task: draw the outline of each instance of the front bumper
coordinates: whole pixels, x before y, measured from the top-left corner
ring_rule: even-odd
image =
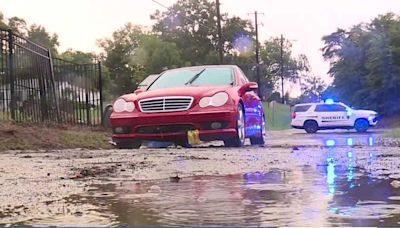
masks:
[[[381,117],[380,116],[376,116],[372,118],[368,118],[369,124],[371,127],[377,125],[377,124],[381,119]]]
[[[204,141],[221,140],[233,137],[236,135],[236,110],[232,109],[218,110],[190,111],[162,113],[143,113],[139,112],[131,113],[112,113],[110,120],[114,131],[113,138],[115,141],[127,139],[152,140],[167,141],[186,139],[188,130],[198,130],[199,134],[200,140]],[[211,123],[219,123],[220,127],[216,129],[212,127]],[[123,130],[117,133],[115,129],[120,130],[123,128]]]

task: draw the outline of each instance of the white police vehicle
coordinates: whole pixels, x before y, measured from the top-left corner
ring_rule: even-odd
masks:
[[[354,110],[341,102],[334,102],[330,99],[326,99],[325,103],[311,103],[294,105],[294,111],[293,109],[291,127],[298,129],[304,129],[308,133],[314,133],[319,130],[332,129],[354,129],[358,132],[366,132],[368,128],[376,125],[379,119],[377,112],[369,110]]]

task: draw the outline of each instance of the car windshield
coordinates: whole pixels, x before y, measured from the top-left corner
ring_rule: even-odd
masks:
[[[164,89],[185,86],[217,86],[230,85],[234,82],[232,69],[229,67],[214,67],[204,68],[198,67],[200,68],[185,68],[167,71],[160,76],[148,89],[149,90]]]

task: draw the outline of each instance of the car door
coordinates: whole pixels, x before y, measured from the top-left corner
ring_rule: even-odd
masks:
[[[320,104],[316,105],[315,111],[318,117],[318,122],[320,127],[341,127],[346,126],[347,121],[348,123],[348,118],[346,109],[343,105],[334,103],[336,104]]]

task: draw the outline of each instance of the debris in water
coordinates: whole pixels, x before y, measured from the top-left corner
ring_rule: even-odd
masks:
[[[149,190],[148,192],[151,193],[159,193],[157,194],[161,193],[161,188],[160,187],[156,185],[152,185]]]
[[[391,182],[392,187],[396,188],[400,188],[400,181],[399,180],[395,180]]]
[[[199,197],[198,199],[197,197],[197,201],[201,203],[205,202],[206,200],[207,199],[203,197]]]
[[[170,181],[174,183],[178,183],[179,182],[181,178],[177,175],[173,177],[170,177]]]

